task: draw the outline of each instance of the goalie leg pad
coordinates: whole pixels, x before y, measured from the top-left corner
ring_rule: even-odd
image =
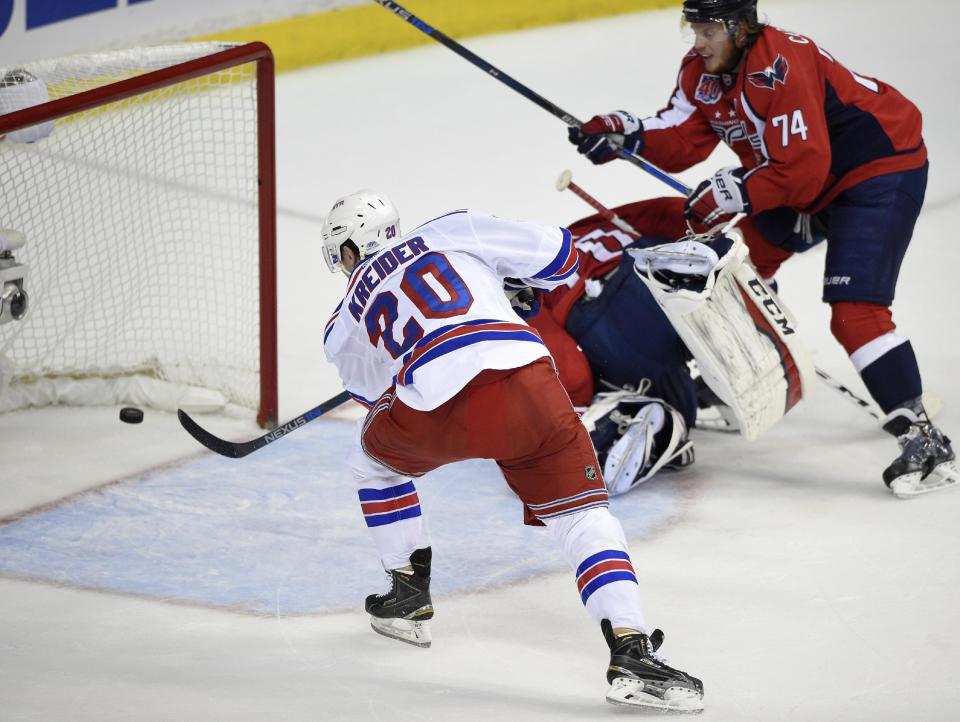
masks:
[[[604,464],[603,474],[610,496],[622,494],[628,491],[640,482],[642,473],[649,465],[654,445],[654,433],[663,427],[664,417],[662,406],[651,403],[643,408],[630,423],[626,431],[611,447]]]
[[[636,255],[635,272],[647,286],[696,360],[705,382],[736,415],[742,436],[752,440],[774,424],[809,392],[815,375],[809,354],[798,338],[795,320],[777,296],[765,286],[751,267],[745,263],[747,251],[738,232],[731,231],[731,243],[717,245],[717,239],[711,239],[711,251],[722,250],[719,260],[705,276],[698,276],[699,282],[678,283],[677,278],[660,273],[640,254]],[[667,245],[675,253],[699,253],[698,245],[687,241]],[[695,271],[700,267],[691,261],[686,266]],[[683,265],[674,263],[670,270],[675,273]]]
[[[625,392],[597,396],[597,401],[583,418],[588,428],[597,426],[596,414],[601,412],[605,421],[620,419],[619,435],[606,450],[598,448],[598,455],[604,457],[602,473],[610,496],[623,494],[652,477],[664,467],[681,468],[693,464],[693,449],[682,414],[664,402]],[[642,405],[631,418],[622,413],[636,408],[637,403]]]

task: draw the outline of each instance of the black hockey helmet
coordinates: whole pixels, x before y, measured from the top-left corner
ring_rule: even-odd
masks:
[[[721,22],[728,26],[742,19],[746,19],[753,23],[757,23],[757,0],[683,0],[683,16],[685,21],[689,23]]]

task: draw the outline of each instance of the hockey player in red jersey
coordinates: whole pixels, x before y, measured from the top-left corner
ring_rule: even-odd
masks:
[[[581,219],[569,226],[579,258],[578,272],[552,291],[540,294],[539,312],[526,319],[539,332],[554,358],[560,379],[575,405],[584,409],[583,419],[593,441],[610,495],[626,493],[664,469],[680,469],[694,462],[694,450],[687,433],[697,419],[698,394],[687,364],[691,355],[652,295],[633,270],[633,260],[626,250],[673,241],[686,230],[681,216],[657,201],[641,201],[618,209],[623,222],[644,230],[642,238],[626,232],[598,214]]]
[[[596,117],[570,132],[570,140],[595,164],[618,157],[616,143],[670,172],[679,172],[705,160],[722,140],[738,155],[740,166],[722,168],[699,185],[684,204],[685,217],[698,226],[714,226],[743,211],[750,222],[741,225],[760,277],[771,281],[782,261],[827,237],[823,300],[832,307],[831,328],[884,413],[883,428],[897,438],[902,453],[883,472],[884,483],[898,496],[910,496],[954,485],[959,477],[950,441],[931,423],[923,407],[921,377],[909,339],[897,333],[891,310],[899,270],[924,199],[928,165],[920,111],[896,89],[878,80],[852,72],[807,37],[758,22],[756,0],[684,0],[683,13],[694,47],[682,60],[677,85],[668,106],[654,116],[640,120],[624,110]]]
[[[365,602],[375,631],[420,646],[429,646],[431,551],[414,479],[444,464],[471,458],[495,459],[511,489],[522,501],[525,523],[546,527],[575,573],[580,597],[589,615],[599,623],[610,650],[607,699],[612,703],[681,711],[702,710],[703,685],[698,679],[664,664],[655,654],[663,639],[658,629],[648,634],[639,599],[637,581],[622,528],[608,508],[608,494],[590,439],[560,382],[543,341],[512,309],[503,290],[506,278],[517,279],[513,285],[549,290],[565,282],[577,269],[577,255],[568,229],[506,220],[469,210],[452,211],[401,236],[398,213],[389,201],[374,191],[359,191],[336,201],[323,227],[324,256],[331,271],[342,270],[350,276],[345,297],[324,329],[324,349],[351,395],[370,410],[359,426],[348,462],[356,482],[361,509],[391,583],[389,592],[370,595]]]

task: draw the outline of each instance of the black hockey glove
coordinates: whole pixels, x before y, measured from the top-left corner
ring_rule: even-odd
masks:
[[[521,279],[505,278],[504,283],[504,292],[514,311],[523,319],[528,319],[537,315],[540,310],[540,302],[538,292],[528,286]]]

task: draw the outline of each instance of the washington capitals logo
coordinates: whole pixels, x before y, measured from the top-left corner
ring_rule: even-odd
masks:
[[[695,100],[699,101],[705,104],[713,104],[717,103],[722,95],[722,88],[719,76],[705,73],[701,76],[695,95]]]
[[[778,81],[781,85],[785,85],[789,69],[789,65],[782,55],[778,55],[772,66],[768,66],[762,71],[748,74],[748,78],[749,82],[756,87],[774,90]]]

